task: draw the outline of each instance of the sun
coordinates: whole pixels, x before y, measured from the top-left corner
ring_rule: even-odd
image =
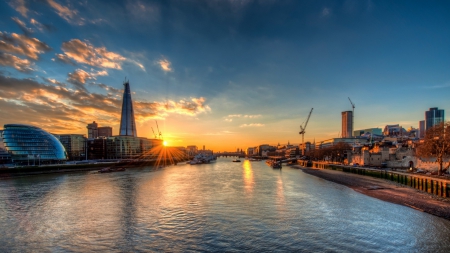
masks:
[[[163,145],[166,146],[167,146],[168,142],[167,144],[167,141],[163,141]]]

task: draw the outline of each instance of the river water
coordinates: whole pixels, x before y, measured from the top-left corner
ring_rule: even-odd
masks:
[[[31,176],[0,180],[0,252],[146,252],[235,251],[274,252],[302,251],[325,252],[450,252],[450,222],[446,220],[406,207],[377,200],[358,193],[348,188],[304,173],[300,170],[288,167],[278,170],[271,169],[263,162],[251,162],[243,159],[241,163],[232,163],[231,159],[219,158],[217,163],[193,166],[184,164],[157,169],[151,167],[130,169],[126,171],[104,174],[93,172]]]

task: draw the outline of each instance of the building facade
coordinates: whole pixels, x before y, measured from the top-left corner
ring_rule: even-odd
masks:
[[[125,81],[123,85],[124,85],[124,91],[123,96],[122,107],[119,136],[128,136],[137,137],[136,127],[133,107],[131,95],[131,93],[129,81]]]
[[[425,120],[421,120],[423,121],[419,121],[419,138],[422,139],[425,137]]]
[[[55,136],[37,127],[29,125],[19,124],[6,124],[2,134],[4,147],[11,157],[13,163],[25,165],[30,164],[30,160],[34,164],[41,164],[58,163],[67,160],[67,154],[65,148]]]
[[[353,115],[352,111],[345,111],[341,113],[342,115],[342,138],[350,138],[352,137],[353,127]]]
[[[88,137],[86,137],[90,139],[94,138],[98,138],[98,125],[94,120],[93,123],[87,125],[88,133]]]
[[[98,137],[109,137],[113,136],[112,133],[112,127],[106,126],[104,127],[98,127]]]
[[[62,144],[66,150],[68,156],[68,160],[73,161],[85,160],[86,158],[86,142],[87,140],[85,136],[80,134],[63,134],[57,136]]]
[[[444,110],[443,109],[439,109],[436,107],[432,108],[430,108],[428,112],[427,110],[425,113],[425,130],[427,130],[434,126],[439,124],[445,120],[444,114]]]

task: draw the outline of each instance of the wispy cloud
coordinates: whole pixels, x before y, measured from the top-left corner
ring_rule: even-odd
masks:
[[[85,23],[83,19],[78,16],[77,10],[64,6],[53,0],[47,0],[47,2],[55,11],[60,17],[64,19],[68,22],[72,24],[82,25]]]
[[[94,120],[101,121],[105,124],[116,125],[120,116],[122,98],[113,94],[109,94],[105,95],[96,93],[90,93],[84,89],[79,89],[75,90],[59,85],[57,81],[52,79],[46,79],[47,84],[43,84],[31,79],[19,79],[6,77],[0,74],[0,110],[2,114],[0,122],[4,124],[10,122],[20,122],[38,125],[54,129],[60,128],[59,130],[66,132],[77,132],[84,131],[86,122],[90,122]],[[202,97],[187,100],[158,102],[134,101],[136,119],[137,123],[144,122],[153,118],[163,118],[169,114],[180,114],[193,117],[201,113],[209,112],[211,110],[206,103],[206,99]],[[108,89],[112,88],[106,85],[98,85]]]
[[[29,58],[34,60],[38,60],[40,54],[51,51],[51,49],[46,43],[42,42],[35,38],[31,38],[27,36],[14,33],[10,35],[6,33],[0,32],[0,50],[7,53],[23,55]]]
[[[326,17],[330,15],[331,15],[331,9],[326,7],[322,9],[321,15],[322,17]]]
[[[12,17],[12,20],[18,25],[25,35],[29,36],[30,34],[34,32],[33,29],[27,27],[25,23],[17,17]]]
[[[73,39],[69,41],[62,44],[62,49],[67,57],[79,63],[80,63],[96,67],[108,68],[117,69],[122,69],[121,66],[122,62],[127,59],[120,54],[108,51],[105,47],[95,47],[88,42],[89,41],[84,42],[78,39]],[[58,59],[64,62],[64,56],[57,55]]]
[[[160,66],[162,70],[166,72],[170,72],[174,70],[171,67],[171,62],[165,58],[163,58],[159,60],[155,63]]]
[[[27,73],[33,71],[32,67],[31,69],[32,62],[27,59],[22,59],[16,56],[9,54],[0,52],[0,65],[12,67],[21,72],[23,72]]]
[[[440,85],[426,86],[425,87],[425,88],[430,89],[437,89],[446,88],[450,87],[450,82],[445,84]]]
[[[75,85],[75,86],[84,90],[86,89],[84,85],[85,84],[87,80],[92,79],[90,80],[95,80],[97,76],[105,76],[109,74],[104,70],[95,72],[87,72],[84,70],[80,69],[76,69],[73,73],[69,73],[67,81]]]
[[[24,17],[27,17],[27,12],[29,11],[25,3],[25,0],[14,0],[9,2],[10,6],[16,10],[18,12]]]
[[[257,123],[253,123],[249,124],[243,124],[238,127],[244,128],[242,127],[263,127],[264,125],[265,124]]]
[[[253,115],[234,114],[226,116],[224,120],[228,122],[232,122],[233,120],[233,118],[251,118],[249,119],[260,118],[262,115],[261,114]]]

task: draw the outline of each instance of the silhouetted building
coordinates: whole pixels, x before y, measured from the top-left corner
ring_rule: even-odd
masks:
[[[106,126],[104,127],[98,127],[98,137],[111,137],[112,135],[112,127]]]
[[[130,136],[137,137],[136,127],[135,123],[134,112],[133,108],[130,88],[129,81],[127,81],[123,84],[124,86],[123,101],[122,105],[122,109],[120,127],[119,135],[122,136]]]
[[[94,138],[98,138],[99,134],[98,136],[98,125],[94,120],[93,123],[87,125],[88,133],[88,137],[86,137],[90,139]]]
[[[342,115],[342,138],[350,138],[352,137],[353,127],[352,111],[345,111],[341,113]]]
[[[445,120],[444,115],[444,111],[443,109],[439,110],[436,106],[435,108],[430,108],[429,111],[425,111],[425,121],[426,127],[425,125],[425,130],[427,130],[434,126],[439,124]]]

